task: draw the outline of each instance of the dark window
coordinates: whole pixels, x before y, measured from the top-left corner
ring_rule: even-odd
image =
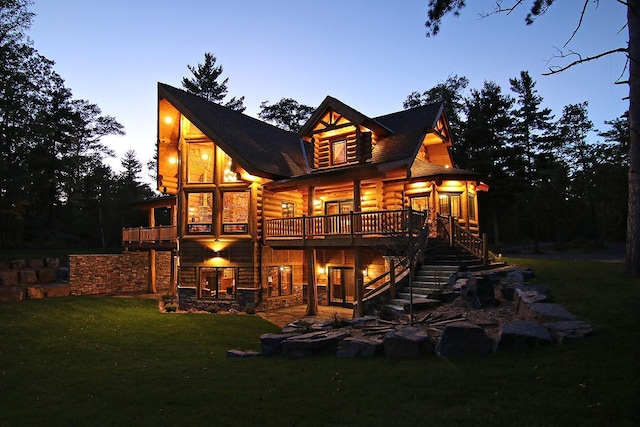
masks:
[[[269,266],[267,274],[268,296],[273,297],[277,296],[290,295],[292,294],[292,266]]]

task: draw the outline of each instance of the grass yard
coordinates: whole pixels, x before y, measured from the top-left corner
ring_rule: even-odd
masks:
[[[48,425],[90,426],[203,425],[228,426],[390,426],[394,425],[517,426],[636,426],[639,420],[640,384],[640,279],[622,275],[622,265],[608,263],[518,259],[512,262],[532,267],[537,276],[535,283],[551,287],[554,300],[596,327],[596,334],[584,342],[544,347],[517,354],[498,353],[482,359],[449,361],[432,356],[423,359],[395,361],[381,357],[369,360],[350,360],[325,357],[297,360],[279,358],[227,359],[227,349],[260,350],[259,335],[280,330],[258,316],[161,314],[152,300],[76,297],[0,304],[0,426]]]

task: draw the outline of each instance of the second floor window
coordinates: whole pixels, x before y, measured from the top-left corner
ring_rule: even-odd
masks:
[[[346,140],[339,140],[331,142],[331,161],[332,165],[336,165],[343,164],[347,162],[347,145]]]
[[[197,143],[188,143],[187,175],[189,183],[212,183],[214,179],[214,148],[213,143],[205,142],[199,142]]]
[[[281,205],[282,211],[282,217],[285,218],[291,218],[295,216],[295,206],[293,203],[289,202],[283,201]]]

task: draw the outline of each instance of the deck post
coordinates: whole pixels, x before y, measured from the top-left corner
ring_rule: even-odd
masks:
[[[307,287],[307,308],[306,315],[317,315],[318,311],[317,291],[316,287],[315,260],[315,250],[309,248],[305,249],[306,254],[306,261],[308,266],[307,277],[308,286]]]
[[[485,266],[489,264],[488,243],[488,237],[486,233],[482,233],[482,261]]]
[[[156,284],[156,249],[150,249],[148,258],[149,260],[149,264],[148,287],[148,291],[151,293],[156,293],[157,289]]]

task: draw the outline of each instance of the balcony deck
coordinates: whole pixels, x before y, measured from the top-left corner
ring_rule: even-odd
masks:
[[[177,230],[176,226],[158,226],[156,227],[147,227],[123,228],[122,233],[122,244],[125,249],[145,249],[168,250],[172,250],[177,248]]]
[[[360,212],[353,212],[340,214],[271,219],[265,220],[263,230],[265,245],[279,248],[290,247],[320,246],[330,247],[360,245],[365,246],[373,246],[390,243],[390,239],[399,239],[417,236],[424,225],[427,213],[415,211],[408,209]]]

